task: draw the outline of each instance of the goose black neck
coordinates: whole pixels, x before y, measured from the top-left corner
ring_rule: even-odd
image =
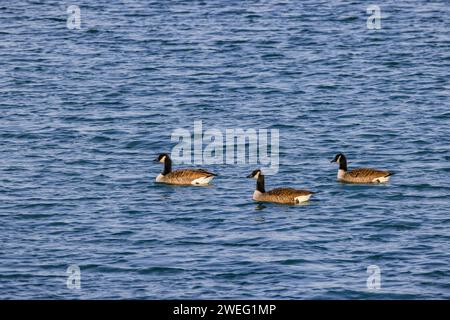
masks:
[[[264,177],[261,173],[258,177],[256,186],[256,190],[262,193],[266,192],[265,191],[265,186]]]
[[[162,175],[165,175],[171,172],[172,170],[172,162],[170,158],[168,157],[167,156],[164,162],[164,172],[163,170]]]
[[[342,155],[339,160],[339,169],[345,171],[347,171],[347,162],[346,157]]]

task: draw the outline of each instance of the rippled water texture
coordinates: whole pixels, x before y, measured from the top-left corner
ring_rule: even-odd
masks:
[[[2,1],[0,10],[0,299],[192,298],[375,299],[450,298],[449,133],[450,9],[448,1],[378,1],[382,13],[381,30],[367,30],[366,1],[234,1],[76,1]],[[280,173],[266,178],[267,189],[283,185],[319,191],[308,204],[300,206],[258,205],[251,200],[255,181],[244,178],[255,165],[203,165],[206,169],[220,173],[211,187],[199,188],[156,185],[153,178],[163,169],[152,161],[157,153],[172,150],[171,133],[177,128],[193,129],[194,120],[202,120],[205,129],[263,128],[280,130]],[[337,152],[347,153],[350,167],[369,166],[397,172],[388,185],[343,185],[335,182],[337,167],[329,162]],[[369,291],[366,286],[368,265],[377,265],[381,271],[381,290]],[[68,4],[81,8],[81,31],[66,28]],[[81,290],[67,288],[67,266],[74,264],[81,268]]]

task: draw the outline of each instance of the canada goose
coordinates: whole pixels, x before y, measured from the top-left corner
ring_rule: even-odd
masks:
[[[368,168],[357,168],[347,172],[347,160],[344,154],[340,153],[335,156],[335,158],[331,162],[339,163],[339,167],[337,177],[338,180],[342,182],[355,183],[383,183],[388,182],[390,177],[393,173],[392,172],[379,170]]]
[[[256,189],[253,195],[253,200],[263,202],[271,202],[285,204],[298,204],[307,201],[310,197],[314,193],[306,190],[301,190],[290,188],[277,188],[267,192],[265,190],[264,176],[260,169],[255,169],[251,174],[246,177],[249,178],[253,178],[257,180]]]
[[[184,185],[206,185],[217,175],[213,173],[207,171],[203,169],[179,169],[172,172],[172,161],[168,154],[163,153],[159,155],[155,162],[159,162],[164,163],[164,168],[163,172],[159,174],[156,178],[156,182],[169,184]]]

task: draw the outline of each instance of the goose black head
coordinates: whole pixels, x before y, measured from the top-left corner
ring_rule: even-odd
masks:
[[[169,155],[165,153],[162,153],[153,161],[158,162],[164,163],[168,160],[170,160],[170,159]]]
[[[259,179],[258,178],[259,176],[263,174],[262,173],[260,169],[257,169],[255,170],[250,174],[246,177],[249,178]]]
[[[345,161],[346,159],[344,154],[340,153],[339,153],[333,158],[335,159],[331,160],[331,163],[335,162],[337,163],[341,163],[341,161]]]
[[[347,171],[347,160],[344,154],[340,153],[338,153],[333,160],[331,160],[332,163],[335,162],[339,164],[339,169],[342,170]]]
[[[153,161],[163,163],[164,165],[164,169],[162,173],[162,175],[166,175],[170,173],[172,170],[172,162],[168,154],[166,153],[162,153]]]

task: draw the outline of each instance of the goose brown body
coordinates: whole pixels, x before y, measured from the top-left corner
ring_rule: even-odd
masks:
[[[385,182],[386,178],[393,174],[388,171],[379,170],[368,168],[359,168],[346,172],[340,180],[344,182],[355,183],[378,183]]]
[[[256,189],[253,195],[253,200],[261,202],[270,202],[284,204],[298,204],[307,201],[310,197],[314,193],[310,191],[291,188],[276,188],[272,190],[266,192],[264,184],[264,176],[258,168],[247,177],[251,178],[255,178],[257,180]]]
[[[362,184],[379,183],[383,183],[388,182],[390,177],[393,173],[389,171],[385,170],[381,170],[369,168],[357,168],[350,171],[347,170],[347,161],[345,155],[340,153],[336,155],[334,159],[330,162],[335,162],[339,163],[339,168],[337,178],[339,181],[347,183],[358,183]]]
[[[255,197],[257,201],[267,202],[271,202],[285,204],[297,204],[306,200],[300,200],[305,199],[310,197],[313,193],[309,191],[305,190],[301,190],[290,188],[277,188],[267,192],[261,193],[259,196]]]
[[[161,176],[158,182],[164,183],[184,185],[197,184],[206,184],[205,181],[209,178],[213,178],[216,174],[207,171],[203,169],[179,169],[164,175],[161,174]]]
[[[171,165],[172,163],[170,157],[166,154],[161,154],[155,161],[164,163],[164,171],[156,177],[156,182],[169,184],[184,185],[206,185],[217,175],[213,173],[203,169],[179,169],[172,171]]]

